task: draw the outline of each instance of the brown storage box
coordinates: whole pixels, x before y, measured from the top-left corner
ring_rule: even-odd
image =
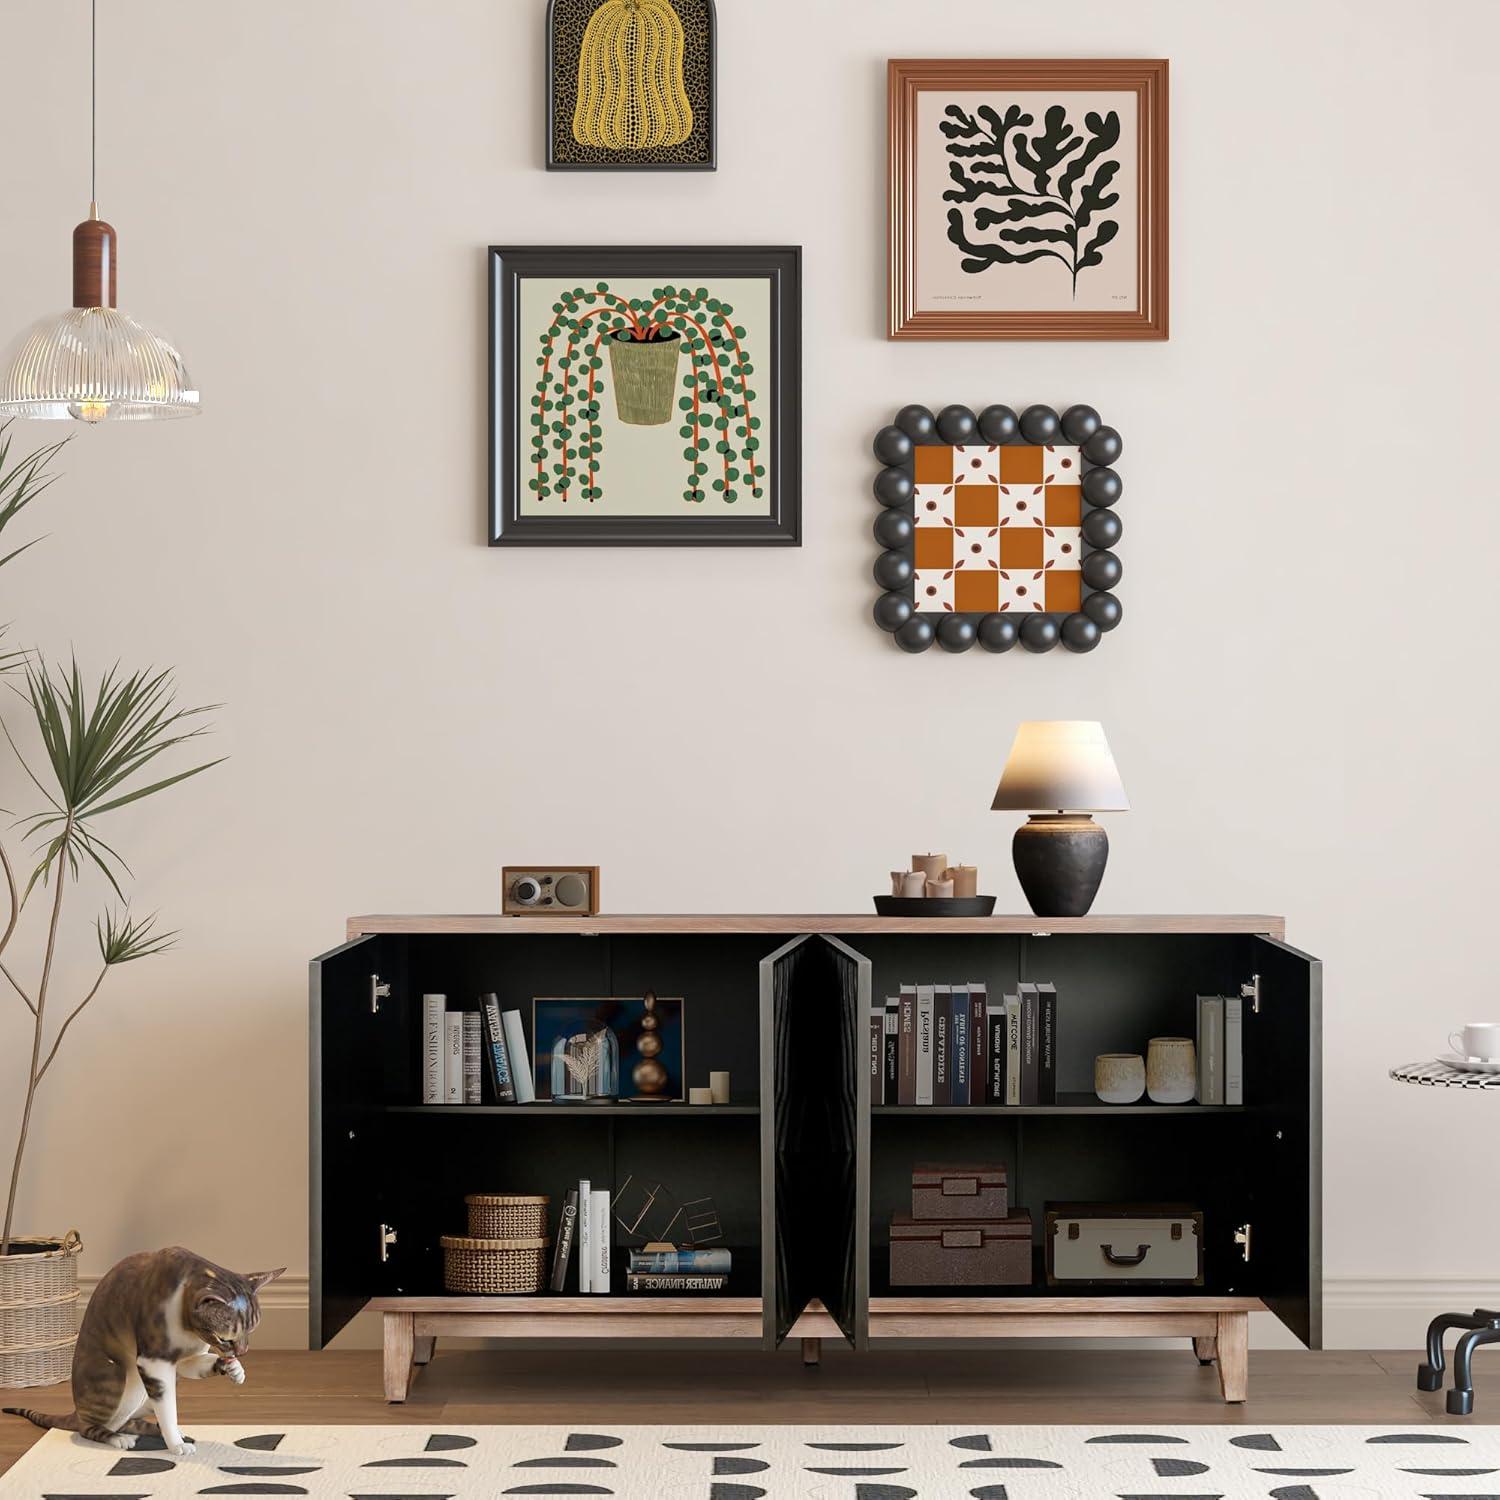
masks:
[[[892,1286],[983,1286],[1030,1285],[1032,1280],[1032,1221],[1029,1213],[1022,1210],[1006,1218],[994,1220],[922,1221],[895,1214],[890,1227],[890,1282]]]
[[[1052,1285],[1204,1285],[1203,1214],[1189,1205],[1073,1203],[1046,1205],[1044,1235],[1047,1284]]]
[[[912,1219],[917,1220],[1004,1220],[1009,1212],[1006,1168],[1002,1165],[965,1165],[919,1164],[912,1171]]]

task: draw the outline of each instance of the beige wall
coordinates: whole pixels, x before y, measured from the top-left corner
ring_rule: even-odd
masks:
[[[721,170],[715,175],[546,175],[542,160],[541,0],[263,0],[253,5],[111,0],[102,7],[100,207],[121,231],[121,305],[176,335],[205,396],[198,422],[80,433],[44,519],[50,540],[6,572],[2,616],[50,651],[176,665],[188,700],[224,702],[217,741],[229,763],[114,831],[139,873],[140,904],[184,931],[175,955],[119,973],[48,1082],[20,1217],[28,1228],[81,1227],[93,1273],[127,1250],[177,1240],[239,1265],[305,1264],[305,959],[336,942],[351,911],[491,909],[505,858],[597,859],[611,910],[858,909],[908,850],[933,845],[981,864],[1005,907],[1020,901],[1006,862],[1011,819],[987,813],[993,780],[1019,718],[1105,720],[1135,809],[1108,822],[1115,849],[1101,910],[1284,911],[1294,940],[1327,959],[1327,1261],[1333,1338],[1408,1336],[1432,1302],[1475,1303],[1494,1274],[1500,1207],[1468,1192],[1493,1176],[1500,1112],[1493,1099],[1396,1088],[1385,1069],[1435,1050],[1452,1024],[1500,1010],[1494,956],[1494,451],[1497,212],[1485,165],[1500,9],[1483,0],[1435,4],[1077,0],[1065,10],[989,0],[721,0]],[[489,241],[796,242],[805,246],[805,543],[799,551],[486,550],[484,245]],[[882,339],[884,60],[891,55],[1061,55],[1170,56],[1173,67],[1173,339],[1164,345],[893,345]],[[901,403],[1092,401],[1125,433],[1125,627],[1092,656],[903,657],[870,625],[870,434]],[[69,229],[87,208],[87,11],[83,0],[11,0],[2,26],[0,331],[67,302]],[[14,1114],[19,1006],[3,1036],[5,1133]],[[71,954],[86,954],[93,890],[77,904]],[[18,776],[3,772],[0,803],[30,806]]]

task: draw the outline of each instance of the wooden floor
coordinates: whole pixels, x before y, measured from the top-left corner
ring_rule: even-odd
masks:
[[[213,1379],[180,1386],[179,1405],[184,1432],[200,1423],[512,1423],[807,1422],[972,1424],[1053,1423],[1413,1424],[1431,1422],[1500,1421],[1500,1368],[1486,1391],[1487,1361],[1476,1359],[1477,1418],[1447,1418],[1441,1397],[1414,1390],[1415,1352],[1252,1352],[1250,1400],[1230,1407],[1219,1400],[1216,1375],[1185,1350],[927,1352],[909,1349],[851,1355],[825,1345],[821,1368],[804,1369],[795,1350],[777,1354],[703,1353],[442,1351],[418,1376],[406,1405],[389,1407],[382,1398],[379,1352],[252,1351],[244,1387]],[[18,1418],[0,1416],[0,1472],[41,1434]],[[0,1393],[0,1404],[62,1412],[71,1408],[66,1385],[40,1390]]]

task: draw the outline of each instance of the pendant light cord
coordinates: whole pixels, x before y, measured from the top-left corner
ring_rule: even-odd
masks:
[[[97,0],[91,0],[91,152],[90,175],[90,204],[96,204],[97,133]]]

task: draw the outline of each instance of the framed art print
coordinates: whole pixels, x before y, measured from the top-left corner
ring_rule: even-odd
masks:
[[[716,17],[714,0],[549,0],[547,15],[547,166],[549,170],[714,170],[716,163]]]
[[[798,545],[800,536],[800,249],[796,247],[490,247],[491,544]]]
[[[889,62],[889,336],[894,339],[1165,339],[1168,335],[1168,64],[1166,60],[923,60]]]

